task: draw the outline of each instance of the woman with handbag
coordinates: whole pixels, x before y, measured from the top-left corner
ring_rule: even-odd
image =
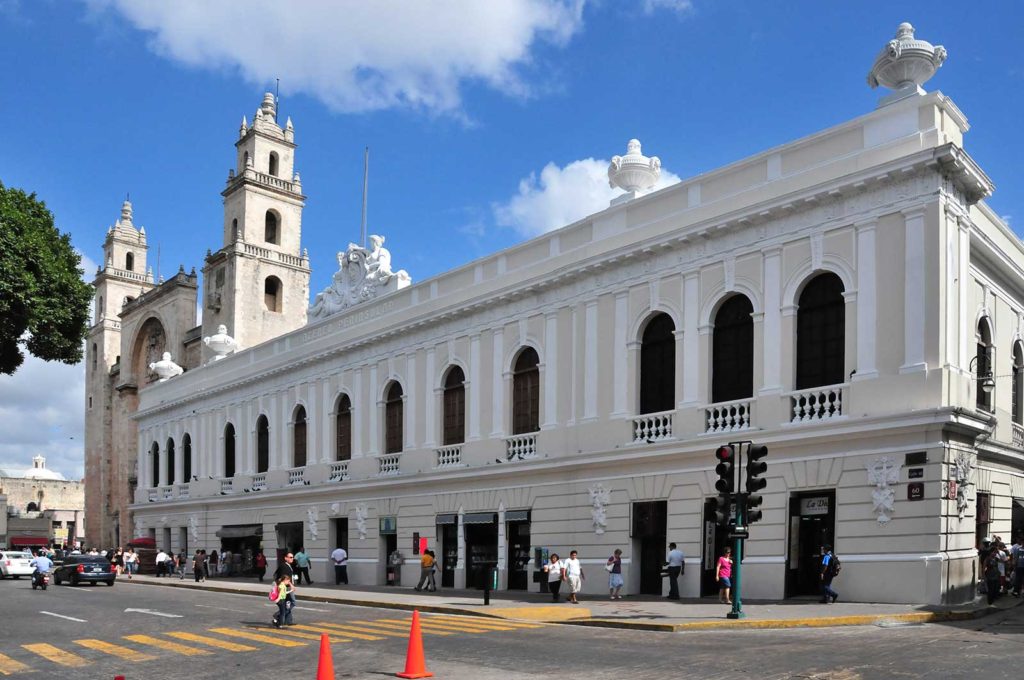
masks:
[[[605,568],[609,573],[609,580],[610,600],[621,599],[620,591],[624,584],[621,568],[622,569],[621,549],[615,549],[614,553],[607,561]]]
[[[555,553],[550,554],[550,563],[543,565],[543,571],[547,573],[548,581],[548,589],[552,596],[552,602],[559,602],[559,592],[561,583],[563,579],[563,568],[558,555]]]

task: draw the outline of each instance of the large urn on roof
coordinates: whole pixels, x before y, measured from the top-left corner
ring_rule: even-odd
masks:
[[[613,156],[608,169],[609,185],[613,188],[620,188],[625,190],[627,194],[616,199],[612,204],[632,198],[652,188],[660,178],[661,162],[658,157],[647,157],[642,154],[640,141],[632,138],[627,145],[627,153],[623,156]]]
[[[904,22],[899,25],[895,38],[889,41],[881,51],[868,75],[868,85],[874,89],[880,85],[895,91],[882,100],[883,104],[914,94],[923,94],[922,84],[931,78],[948,57],[944,47],[940,45],[934,46],[929,42],[914,38],[914,28],[910,23]]]

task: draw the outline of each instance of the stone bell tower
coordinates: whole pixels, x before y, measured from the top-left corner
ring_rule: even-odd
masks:
[[[241,348],[251,347],[306,324],[310,268],[307,255],[301,247],[301,220],[305,197],[302,193],[299,174],[294,171],[294,130],[290,117],[283,128],[278,123],[274,96],[267,92],[251,124],[243,117],[236,146],[236,166],[228,174],[227,185],[222,193],[224,208],[223,248],[207,255],[204,265],[203,336],[213,336],[222,323]],[[212,357],[212,352],[204,346],[203,361]]]

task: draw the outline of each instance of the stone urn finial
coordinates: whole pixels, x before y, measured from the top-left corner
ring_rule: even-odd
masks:
[[[608,169],[609,185],[613,188],[620,188],[629,193],[614,200],[612,204],[635,197],[654,186],[660,177],[661,167],[661,160],[656,156],[648,158],[642,154],[640,141],[634,138],[627,143],[627,153],[623,156],[613,156]]]
[[[910,23],[904,22],[899,25],[895,37],[887,43],[878,55],[867,79],[869,86],[874,89],[880,85],[893,90],[893,93],[883,98],[879,105],[884,105],[913,94],[925,94],[921,86],[930,79],[947,58],[946,49],[940,45],[933,45],[927,41],[916,39],[914,35],[914,28]]]
[[[180,375],[184,372],[182,367],[174,363],[171,359],[171,353],[164,352],[160,361],[149,364],[150,370],[156,373],[161,383],[171,378]]]
[[[227,334],[227,327],[222,324],[218,326],[216,333],[203,339],[204,344],[210,348],[214,353],[213,362],[224,358],[231,353],[238,349],[238,344],[236,340]]]

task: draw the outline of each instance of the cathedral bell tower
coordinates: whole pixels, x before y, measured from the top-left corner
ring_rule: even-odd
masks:
[[[223,323],[242,349],[251,347],[300,327],[306,323],[310,269],[308,259],[300,244],[302,211],[304,202],[299,174],[294,171],[294,130],[290,117],[283,128],[278,123],[274,96],[267,92],[251,126],[243,116],[236,145],[236,168],[230,170],[223,196],[224,211],[223,248],[207,255],[204,266],[203,336],[212,336]],[[204,346],[204,361],[212,357],[212,352]]]

